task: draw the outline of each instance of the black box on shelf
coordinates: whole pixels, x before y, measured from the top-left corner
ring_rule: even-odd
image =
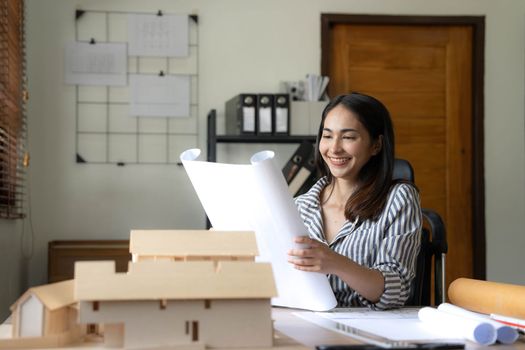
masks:
[[[226,131],[227,135],[246,135],[255,134],[257,130],[257,100],[258,96],[255,94],[242,93],[235,96],[225,103]]]

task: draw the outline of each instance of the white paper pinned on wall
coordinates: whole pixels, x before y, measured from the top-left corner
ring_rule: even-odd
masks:
[[[71,42],[66,44],[65,49],[65,72],[64,79],[66,84],[81,85],[125,86],[127,83],[127,56],[125,43],[99,43]]]
[[[182,57],[188,56],[189,36],[189,26],[188,15],[157,15],[133,14],[128,16],[129,56],[159,56]]]
[[[146,75],[132,74],[129,76],[130,90],[130,116],[153,117],[190,117],[190,75]]]

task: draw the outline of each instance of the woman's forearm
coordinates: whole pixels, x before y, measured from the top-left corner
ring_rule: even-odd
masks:
[[[342,255],[339,255],[338,262],[332,273],[336,275],[344,281],[350,288],[354,290],[366,299],[373,303],[378,302],[384,291],[385,285],[385,281],[383,276],[380,271],[361,266],[350,259]]]

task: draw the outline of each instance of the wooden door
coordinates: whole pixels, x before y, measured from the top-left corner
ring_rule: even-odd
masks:
[[[323,74],[330,76],[329,92],[330,96],[356,91],[374,96],[385,103],[391,114],[394,124],[396,137],[396,157],[409,160],[414,167],[416,184],[420,190],[422,206],[436,210],[445,221],[449,248],[446,268],[447,284],[459,277],[475,277],[475,256],[473,226],[473,217],[476,210],[473,198],[473,120],[473,28],[469,25],[455,24],[451,25],[377,24],[349,23],[335,21],[325,28],[329,33],[323,33]]]

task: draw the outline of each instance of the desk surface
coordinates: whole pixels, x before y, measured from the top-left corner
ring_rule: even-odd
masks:
[[[311,349],[320,344],[357,344],[361,342],[339,333],[323,328],[297,317],[291,314],[297,310],[278,308],[273,308],[274,327],[276,331],[274,344],[274,348],[282,350],[289,349],[300,350]],[[483,346],[471,343],[467,343],[466,349],[487,350],[525,350],[525,337],[522,335],[514,345],[503,345]]]
[[[315,348],[316,345],[325,344],[359,344],[360,342],[344,335],[318,326],[314,324],[293,315],[296,310],[283,308],[273,308],[272,314],[274,321],[275,336],[274,347],[281,348],[281,345],[289,345],[296,349],[308,349]]]
[[[323,344],[357,344],[361,342],[344,335],[333,331],[322,328],[314,324],[293,315],[296,310],[283,308],[274,308],[272,314],[274,321],[275,335],[274,346],[271,348],[257,349],[253,348],[247,349],[234,349],[237,350],[312,350],[316,345]],[[467,349],[476,350],[525,350],[525,337],[522,335],[518,341],[512,345],[479,346],[471,343],[467,344]],[[59,349],[62,350],[89,349],[107,349],[100,343],[85,343],[70,347]],[[5,327],[9,325],[3,324],[0,328]]]

